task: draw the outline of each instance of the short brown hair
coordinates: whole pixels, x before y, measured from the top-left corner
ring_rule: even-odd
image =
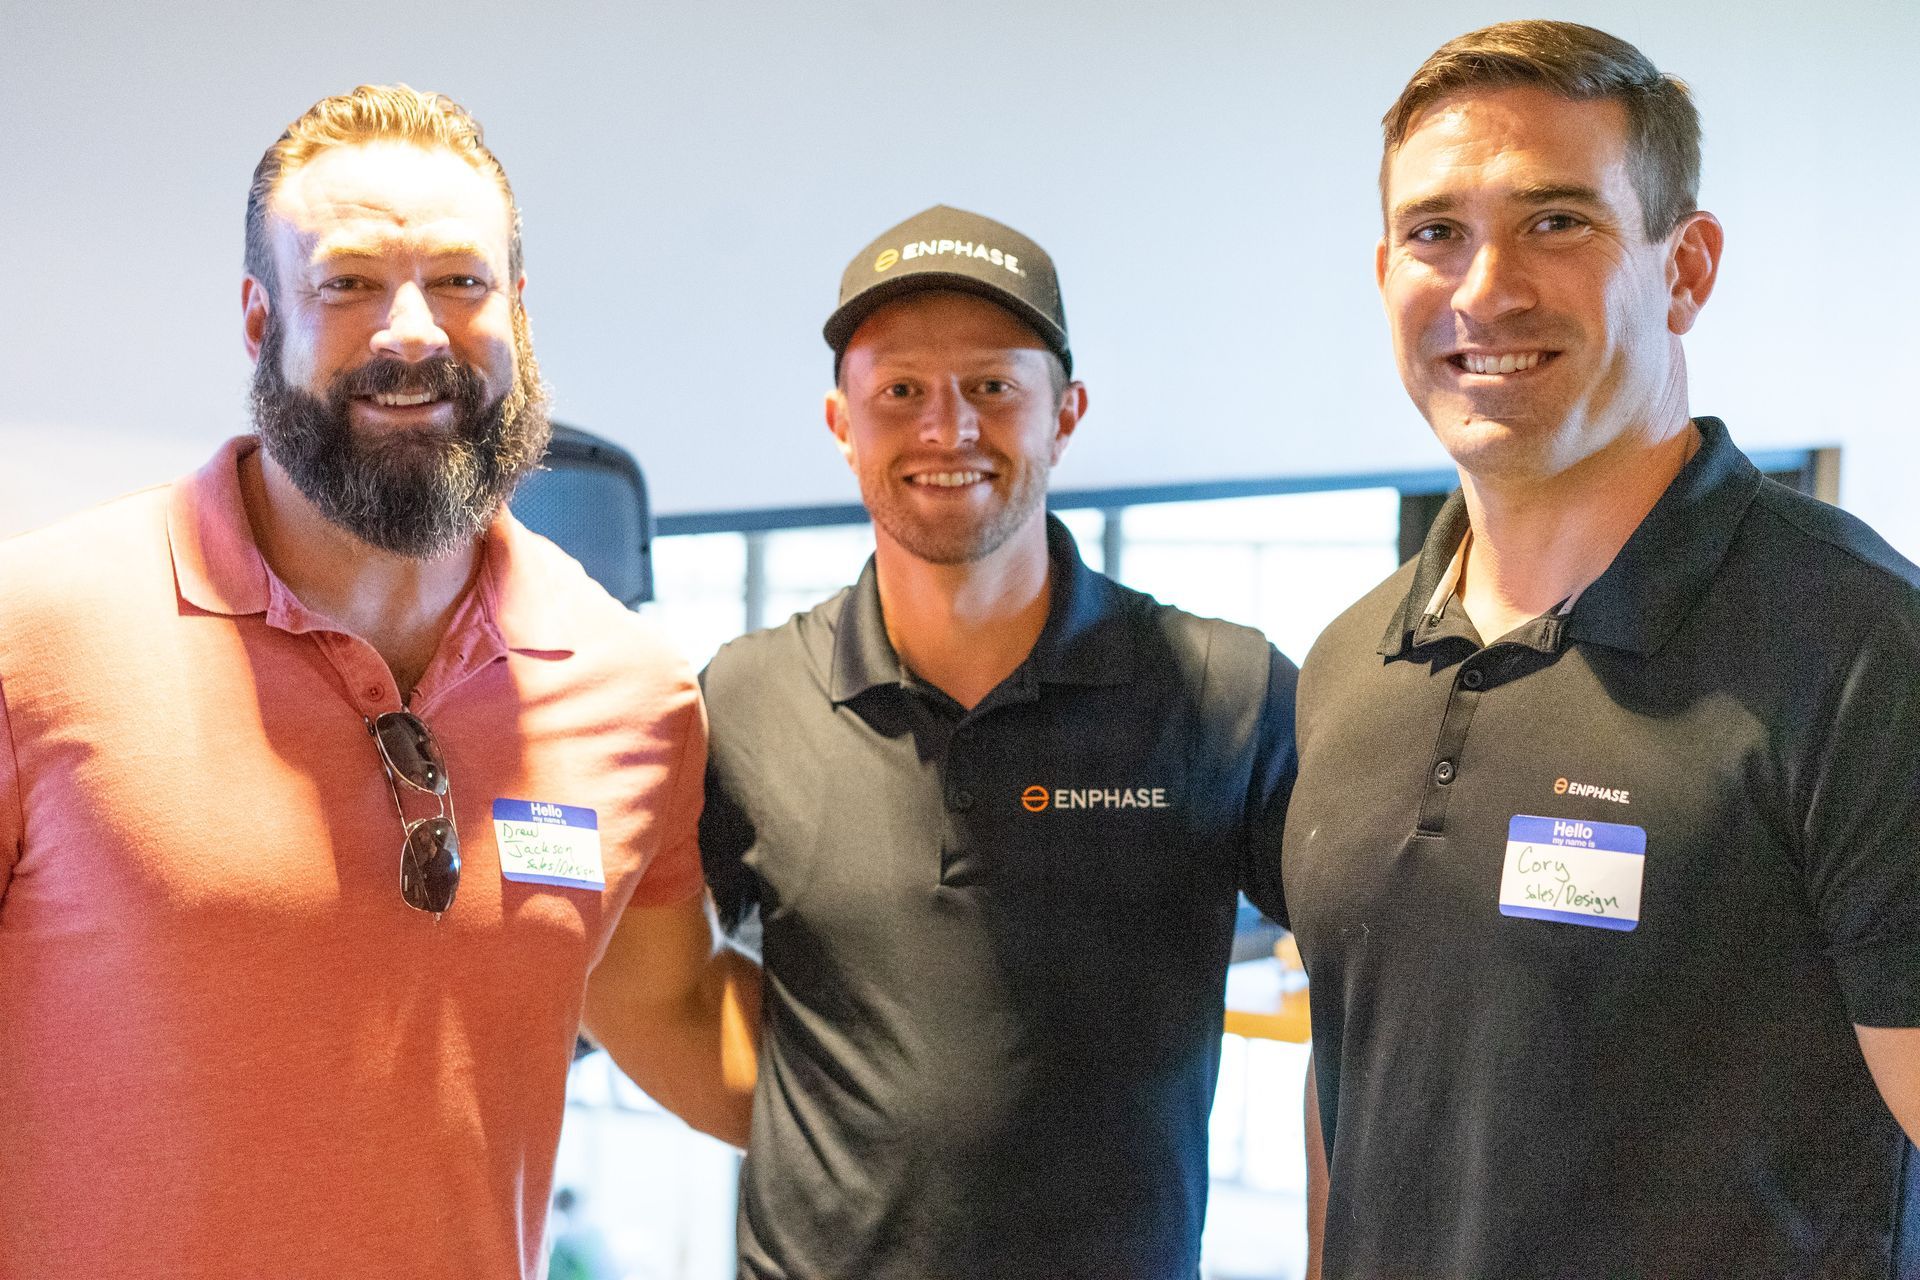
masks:
[[[521,223],[518,207],[502,166],[483,141],[482,128],[462,106],[443,95],[419,91],[401,84],[386,86],[361,85],[351,92],[320,100],[293,122],[264,154],[254,172],[247,199],[245,231],[245,268],[273,294],[275,288],[274,261],[266,230],[266,209],[281,178],[327,148],[384,140],[449,149],[497,181],[508,205],[510,233],[509,272],[514,281],[522,274]]]
[[[1699,117],[1684,81],[1662,73],[1634,46],[1596,28],[1562,21],[1525,20],[1500,23],[1459,36],[1437,49],[1415,73],[1382,121],[1385,141],[1380,180],[1383,204],[1386,198],[1387,165],[1422,112],[1444,97],[1465,91],[1523,86],[1539,88],[1576,101],[1603,99],[1621,102],[1627,117],[1627,157],[1630,176],[1642,206],[1644,229],[1649,240],[1663,239],[1688,213],[1695,212],[1700,170]]]

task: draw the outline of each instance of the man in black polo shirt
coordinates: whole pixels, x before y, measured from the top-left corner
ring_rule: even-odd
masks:
[[[1330,1175],[1323,1273],[1331,1278],[1920,1277],[1920,987],[1920,573],[1856,519],[1763,479],[1713,418],[1689,418],[1681,343],[1711,291],[1723,239],[1717,221],[1695,207],[1699,125],[1685,89],[1620,40],[1574,24],[1524,21],[1461,36],[1429,58],[1387,117],[1378,275],[1404,384],[1459,467],[1461,483],[1419,556],[1328,628],[1308,658],[1300,689],[1301,779],[1287,827],[1285,899],[1311,975],[1317,1093]]]
[[[784,625],[729,644],[705,673],[713,739],[702,852],[724,914],[760,913],[766,974],[764,1050],[739,1214],[742,1276],[882,1280],[1192,1280],[1207,1188],[1206,1127],[1222,1034],[1223,986],[1239,889],[1277,912],[1277,847],[1293,773],[1293,666],[1254,631],[1168,609],[1089,570],[1044,504],[1047,477],[1084,412],[1053,267],[1038,245],[990,219],[940,206],[888,231],[849,265],[826,334],[837,361],[825,415],[874,519],[877,550],[857,585]]]

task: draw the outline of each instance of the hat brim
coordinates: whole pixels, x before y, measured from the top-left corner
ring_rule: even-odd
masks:
[[[823,325],[823,336],[835,354],[835,367],[857,328],[877,309],[904,296],[931,290],[950,290],[972,294],[997,304],[1023,321],[1061,361],[1070,376],[1072,363],[1065,332],[1044,314],[1013,293],[971,276],[949,272],[924,271],[900,276],[873,285],[839,307]]]

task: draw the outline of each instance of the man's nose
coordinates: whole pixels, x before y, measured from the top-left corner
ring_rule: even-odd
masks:
[[[920,425],[921,442],[948,448],[957,448],[972,443],[980,437],[979,413],[955,382],[936,383],[927,398]]]
[[[439,324],[431,305],[421,288],[413,282],[406,282],[396,290],[389,308],[385,326],[373,336],[372,345],[376,352],[389,354],[411,363],[446,354],[449,348],[449,337]]]
[[[1455,312],[1472,322],[1485,323],[1531,308],[1537,300],[1520,250],[1488,241],[1475,250],[1454,292],[1453,305]]]

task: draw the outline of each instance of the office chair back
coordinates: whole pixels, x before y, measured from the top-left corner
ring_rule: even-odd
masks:
[[[513,512],[527,527],[551,539],[579,561],[591,577],[630,608],[653,598],[651,551],[653,524],[643,473],[632,455],[613,442],[576,428],[555,424],[552,442],[540,468],[524,478],[510,504]]]

